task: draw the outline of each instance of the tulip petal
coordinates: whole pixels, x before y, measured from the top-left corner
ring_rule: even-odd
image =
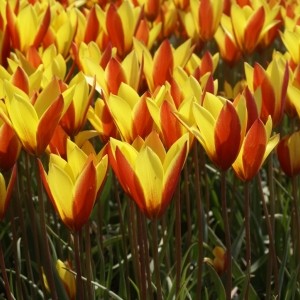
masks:
[[[159,158],[151,148],[147,147],[142,150],[137,157],[134,170],[142,188],[143,196],[148,214],[152,216],[156,216],[160,210],[162,199],[163,179],[164,173],[163,169],[162,164]]]
[[[49,188],[53,197],[53,200],[58,213],[65,224],[73,230],[73,183],[69,175],[59,166],[54,164],[49,164],[49,170],[47,178]]]
[[[228,169],[235,160],[238,154],[240,148],[241,138],[241,127],[239,118],[235,109],[231,103],[227,102],[221,111],[216,123],[215,130],[215,142],[216,156],[218,161],[217,165],[223,170]],[[226,126],[223,125],[226,124]]]
[[[96,197],[96,171],[92,160],[90,160],[82,171],[82,172],[77,179],[74,187],[73,194],[74,199],[73,206],[73,210],[74,226],[75,230],[79,230],[87,221],[90,215],[94,205]]]
[[[37,144],[36,137],[38,121],[38,117],[33,107],[28,100],[24,98],[17,94],[11,99],[7,99],[7,106],[11,122],[15,131],[20,139],[25,148],[30,152],[34,153]]]
[[[64,102],[62,96],[60,95],[56,101],[49,107],[41,117],[40,121],[39,122],[36,135],[37,145],[36,154],[38,155],[43,153],[50,142],[50,141],[59,122],[64,105]]]

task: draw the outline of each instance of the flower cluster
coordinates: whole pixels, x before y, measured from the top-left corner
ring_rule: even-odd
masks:
[[[231,169],[241,181],[249,182],[260,171],[266,158],[278,145],[276,153],[283,172],[292,178],[300,173],[300,159],[297,153],[300,140],[299,130],[297,125],[300,115],[300,44],[299,8],[298,1],[235,0],[148,0],[92,1],[17,0],[0,2],[0,117],[0,170],[8,173],[7,188],[4,178],[0,172],[0,218],[4,218],[17,174],[17,167],[21,150],[38,160],[40,175],[49,199],[64,224],[73,232],[79,231],[86,224],[103,189],[110,166],[124,191],[148,219],[159,219],[167,210],[180,180],[181,172],[195,143],[199,143],[219,172]],[[224,269],[224,262],[220,262],[218,273]],[[282,137],[273,131],[282,132]]]

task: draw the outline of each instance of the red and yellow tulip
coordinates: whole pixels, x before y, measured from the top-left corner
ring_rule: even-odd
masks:
[[[54,131],[64,113],[67,109],[72,99],[74,91],[74,88],[69,88],[64,91],[61,90],[62,86],[60,82],[54,78],[46,88],[42,90],[40,94],[34,94],[31,98],[24,92],[7,81],[4,82],[5,98],[5,105],[6,111],[2,108],[1,113],[2,117],[9,126],[14,129],[24,148],[28,153],[39,156],[44,152],[50,141]]]
[[[255,62],[254,68],[249,65],[250,64],[245,64],[246,79],[250,90],[253,92],[260,88],[262,95],[262,101],[261,118],[263,122],[266,122],[270,114],[271,115],[274,127],[276,126],[281,122],[283,115],[285,107],[286,98],[289,79],[289,72],[288,65],[283,62],[281,58],[275,57],[268,66],[266,70],[259,64]],[[281,66],[283,63],[284,67]]]
[[[97,156],[93,153],[87,154],[74,143],[69,140],[67,142],[67,160],[55,154],[50,154],[49,169],[47,174],[42,164],[39,160],[40,171],[45,189],[54,207],[64,224],[70,229],[74,231],[79,231],[88,220],[95,203],[97,195],[100,191],[106,177],[108,166],[108,160],[107,155],[103,156],[101,152]]]
[[[150,219],[157,218],[163,215],[171,200],[179,179],[181,170],[185,162],[188,151],[188,135],[186,134],[176,141],[166,153],[166,151],[157,133],[153,131],[145,140],[138,137],[132,145],[112,138],[110,140],[109,158],[112,167],[117,177],[125,192],[130,195],[142,212]]]
[[[269,118],[265,125],[260,119],[256,119],[245,135],[240,151],[235,161],[232,166],[236,174],[241,180],[246,181],[250,180],[257,174],[263,163],[272,150],[275,148],[279,141],[279,134],[273,135],[271,138],[272,126],[272,121],[270,117]]]
[[[244,129],[245,117],[240,117],[238,111],[229,100],[214,95],[210,93],[206,93],[202,105],[195,103],[193,105],[193,114],[195,122],[195,125],[189,126],[179,114],[179,117],[183,123],[198,140],[204,148],[207,154],[214,164],[222,170],[227,170],[235,160],[239,152],[242,141]],[[242,110],[238,110],[243,114],[246,113]]]
[[[126,84],[122,83],[118,91],[117,95],[111,94],[106,101],[109,110],[119,131],[120,135],[125,142],[132,143],[137,136],[144,138],[151,132],[152,128],[153,122],[146,103],[146,94],[140,97],[135,90]]]

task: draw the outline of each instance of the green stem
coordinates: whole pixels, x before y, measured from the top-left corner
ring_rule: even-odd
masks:
[[[142,224],[141,225],[143,240],[144,250],[145,264],[147,279],[148,284],[147,288],[148,290],[148,294],[152,296],[153,294],[152,285],[152,281],[150,267],[149,248],[147,232],[145,216],[141,214],[141,220]]]
[[[246,268],[247,272],[246,279],[247,280],[246,284],[245,295],[245,299],[248,300],[249,298],[250,277],[251,261],[251,243],[250,222],[250,201],[249,186],[249,182],[245,182],[244,191],[244,201],[245,199],[244,206],[245,222],[246,242]]]
[[[46,221],[45,210],[42,184],[41,177],[39,173],[39,169],[38,160],[36,159],[36,163],[38,190],[38,195],[40,219],[41,238],[44,249],[44,256],[45,260],[44,267],[44,271],[46,275],[48,284],[49,286],[51,296],[53,300],[58,300],[56,288],[54,278],[53,270],[53,266],[50,252],[49,248],[48,237],[46,227]]]
[[[138,229],[138,242],[139,248],[138,246],[139,254],[140,271],[141,277],[141,286],[140,284],[141,292],[141,299],[147,299],[147,289],[146,272],[146,268],[145,264],[146,264],[145,260],[144,249],[144,245],[143,240],[144,242],[142,227],[141,229],[142,224],[141,217],[141,213],[138,207],[136,205],[136,210]]]
[[[130,299],[130,288],[129,275],[129,271],[127,255],[128,251],[127,249],[125,225],[122,212],[122,208],[118,190],[117,188],[116,179],[115,177],[114,184],[115,196],[118,206],[118,210],[120,223],[120,227],[122,238],[122,245],[124,253],[123,258],[124,256],[125,273],[125,277],[126,291],[128,299]]]
[[[182,242],[181,231],[181,205],[180,200],[181,202],[180,195],[180,184],[178,184],[175,197],[175,205],[176,215],[175,228],[176,252],[176,295],[178,296],[180,291],[181,279],[181,273],[182,255],[182,251],[181,246]]]
[[[86,257],[87,285],[87,291],[88,299],[92,300],[93,298],[94,300],[94,293],[92,283],[92,273],[93,275],[92,268],[92,263],[91,250],[90,231],[90,227],[88,222],[85,226],[85,245]]]
[[[299,263],[300,261],[300,223],[299,212],[298,193],[298,185],[297,176],[293,176],[292,179],[292,192],[293,198],[292,196],[293,202],[293,215],[294,223],[293,221],[295,236],[294,247],[295,261]]]
[[[24,299],[23,298],[22,287],[21,279],[21,275],[19,265],[18,252],[17,245],[19,237],[18,238],[16,227],[16,222],[14,214],[14,212],[11,212],[10,220],[12,231],[12,237],[13,251],[15,264],[14,269],[16,276],[16,293],[19,297],[20,300]]]
[[[158,226],[157,219],[154,219],[152,222],[152,228],[153,248],[153,255],[154,267],[154,271],[156,279],[157,297],[156,299],[158,300],[162,300],[163,299],[162,295],[162,291],[160,273],[159,263],[158,254],[158,245],[159,247],[158,240],[157,232]]]
[[[226,299],[229,300],[231,299],[232,281],[232,265],[231,244],[231,239],[229,222],[228,217],[228,213],[226,195],[226,171],[222,171],[221,174],[221,197],[222,209],[224,225],[225,240],[227,259],[226,281]]]
[[[198,259],[197,266],[198,264],[197,281],[197,294],[200,298],[202,288],[203,258],[204,254],[203,253],[203,230],[202,226],[203,222],[202,207],[201,190],[200,177],[199,163],[197,147],[197,143],[195,143],[193,150],[193,155],[195,174],[195,181],[196,197],[197,209],[198,231]]]
[[[0,241],[0,262],[1,272],[4,283],[5,288],[6,296],[8,300],[12,300],[13,298],[10,289],[10,287],[8,279],[6,270],[4,257],[2,248],[1,239]]]
[[[259,172],[257,178],[258,178],[259,188],[261,196],[264,214],[265,215],[267,231],[268,231],[269,241],[269,249],[271,256],[270,256],[272,261],[273,262],[268,264],[268,268],[270,268],[270,266],[274,265],[274,277],[275,295],[281,296],[280,295],[279,286],[279,278],[278,271],[277,258],[275,246],[274,236],[273,234],[271,220],[268,209],[263,190],[261,176]],[[270,299],[271,277],[272,271],[268,269],[267,285],[267,289],[266,299]]]
[[[80,234],[77,230],[75,233],[74,231],[74,249],[75,255],[76,271],[77,275],[76,276],[76,298],[79,300],[84,299],[84,294],[83,285],[82,274],[80,254]]]

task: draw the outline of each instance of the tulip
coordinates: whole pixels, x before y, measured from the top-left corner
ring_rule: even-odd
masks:
[[[87,154],[74,143],[69,140],[67,142],[67,158],[66,160],[55,154],[50,154],[49,169],[47,174],[40,160],[39,165],[40,172],[44,186],[49,198],[64,224],[72,231],[79,231],[88,220],[95,203],[97,195],[100,191],[104,183],[106,176],[108,165],[108,160],[107,155],[102,156],[101,151],[97,157],[94,153]]]
[[[239,152],[243,135],[242,124],[244,120],[240,118],[238,112],[230,101],[224,98],[218,97],[210,93],[206,93],[203,101],[203,105],[196,103],[193,104],[193,112],[195,123],[195,125],[190,126],[184,122],[184,118],[179,115],[181,121],[199,141],[201,143],[209,157],[217,167],[224,171],[228,169],[235,160]]]
[[[144,66],[144,73],[147,82],[148,88],[150,92],[154,92],[156,88],[162,85],[167,81],[170,83],[172,79],[173,72],[176,67],[184,67],[187,63],[192,53],[193,49],[191,42],[191,40],[188,40],[181,45],[175,50],[172,47],[169,40],[165,39],[160,46],[156,51],[153,58],[149,51],[142,43],[137,40],[134,40],[134,47],[138,56],[139,60]]]
[[[133,51],[124,58],[122,62],[119,62],[115,57],[111,57],[108,62],[104,69],[99,63],[99,57],[93,58],[87,58],[82,60],[84,71],[89,81],[92,78],[96,77],[96,90],[105,97],[108,97],[110,93],[117,94],[120,86],[122,82],[126,83],[132,87],[137,91],[138,90],[141,79],[142,70],[138,60],[137,53]]]
[[[232,65],[240,59],[242,53],[241,52],[238,46],[235,38],[231,21],[230,17],[226,15],[223,15],[221,19],[221,26],[219,26],[217,30],[215,35],[215,39],[218,45],[219,51],[222,58],[231,65]]]
[[[187,156],[188,150],[188,134],[184,135],[173,144],[170,149],[166,152],[158,135],[155,131],[152,131],[148,137],[144,140],[138,137],[132,145],[112,138],[110,139],[109,158],[111,165],[118,179],[124,190],[136,203],[139,208],[148,218],[152,219],[161,217],[169,205],[174,192]]]
[[[231,19],[233,31],[235,36],[236,42],[240,50],[244,53],[249,54],[253,52],[264,37],[268,32],[278,24],[278,20],[275,19],[277,15],[278,9],[277,9],[275,14],[271,13],[263,7],[265,6],[253,7],[246,5],[241,7],[237,4],[233,3],[231,6]]]
[[[122,58],[126,56],[132,49],[133,38],[138,22],[141,10],[141,7],[135,7],[128,1],[123,1],[119,7],[114,4],[110,4],[105,12],[101,10],[99,14],[99,19],[100,23],[103,27],[113,46],[116,47],[118,56]]]
[[[76,283],[75,276],[72,272],[72,269],[69,262],[67,261],[64,262],[59,259],[57,259],[56,264],[56,269],[59,276],[63,284],[67,294],[70,300],[75,300],[76,298]],[[45,286],[48,291],[50,290],[49,287],[47,279],[44,273],[43,274],[43,278]]]
[[[63,57],[68,57],[69,53],[73,39],[75,35],[78,21],[77,19],[78,17],[76,9],[74,7],[70,7],[70,9],[66,10],[64,8],[59,2],[54,2],[51,6],[51,21],[47,31],[43,40],[43,44],[44,48],[46,48],[53,44],[55,45],[57,50]]]
[[[144,138],[151,132],[153,123],[149,112],[147,106],[145,98],[146,98],[146,95],[140,97],[135,90],[128,85],[122,83],[120,87],[117,95],[110,94],[106,102],[109,110],[112,116],[122,138],[129,143],[133,142],[134,139],[138,136]]]
[[[198,40],[199,38],[203,41],[207,41],[212,39],[219,25],[223,10],[223,1],[219,0],[211,1],[213,0],[200,0],[202,1],[194,0],[190,0],[190,12],[181,15],[185,28],[187,32],[188,36],[194,40]]]
[[[267,157],[270,153],[276,146],[279,141],[279,134],[273,135],[271,138],[272,125],[272,121],[269,116],[267,123],[264,125],[262,121],[258,119],[254,122],[247,132],[245,136],[239,153],[235,161],[232,166],[236,174],[241,180],[246,181],[250,181],[258,172]]]
[[[116,139],[119,135],[118,136],[118,131],[107,105],[102,99],[97,99],[95,102],[94,109],[91,105],[87,113],[87,118],[93,127],[98,133],[103,142],[106,143],[109,139],[111,137],[115,137]]]
[[[1,194],[0,201],[0,220],[3,220],[4,217],[9,205],[14,184],[16,179],[17,171],[16,165],[15,165],[12,170],[7,186],[3,175],[4,174],[0,173],[0,196]]]
[[[300,161],[299,157],[300,137],[300,131],[298,131],[291,134],[287,135],[281,139],[277,147],[277,154],[280,165],[285,174],[291,177],[293,177],[299,174],[300,172]]]
[[[187,133],[187,129],[180,123],[175,114],[179,114],[184,115],[185,119],[190,120],[192,114],[191,107],[191,103],[194,98],[186,95],[185,99],[179,101],[181,102],[177,104],[175,99],[171,96],[170,86],[166,84],[159,89],[157,91],[152,97],[147,97],[146,101],[149,111],[158,131],[162,141],[166,148],[169,149],[172,145],[175,142],[183,135]],[[186,89],[182,85],[182,89],[186,91],[190,91],[192,90],[190,86],[186,82]],[[193,140],[193,135],[190,135],[190,144]]]
[[[11,38],[13,48],[21,51],[26,52],[31,45],[37,48],[41,45],[43,38],[44,38],[49,26],[51,17],[50,6],[42,6],[37,4],[33,5],[30,4],[22,6],[17,5],[19,8],[16,12],[11,6],[10,2],[7,2],[6,9],[6,13],[7,23],[9,31]]]
[[[7,124],[14,129],[24,148],[30,154],[39,156],[44,152],[50,141],[54,131],[61,117],[67,109],[72,99],[74,89],[70,88],[61,93],[60,83],[55,78],[38,96],[33,95],[31,99],[21,90],[15,87],[7,81],[4,82],[4,87],[6,96],[5,101],[6,113],[2,108],[1,113],[2,117]]]
[[[274,58],[268,66],[266,70],[260,65],[257,62],[252,69],[251,65],[245,64],[246,79],[250,90],[253,92],[260,88],[262,95],[262,103],[261,118],[263,122],[266,122],[270,114],[271,115],[274,127],[276,126],[281,122],[283,115],[285,107],[286,98],[289,79],[289,72],[287,63],[284,67],[281,67],[281,64],[285,64],[278,58]]]
[[[87,112],[92,100],[94,94],[95,86],[89,91],[88,83],[86,81],[84,75],[80,72],[70,81],[69,87],[75,86],[73,98],[66,112],[62,118],[60,122],[61,125],[68,135],[74,137],[83,127],[85,123],[86,119]]]
[[[143,42],[148,49],[151,49],[153,45],[157,40],[162,28],[162,23],[155,23],[153,26],[144,19],[142,19],[139,23],[135,34],[135,38],[140,41]]]

